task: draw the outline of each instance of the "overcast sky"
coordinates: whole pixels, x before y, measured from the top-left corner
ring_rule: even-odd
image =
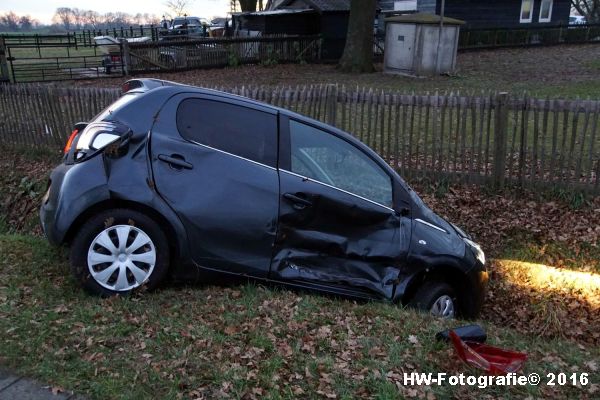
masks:
[[[49,23],[57,7],[68,7],[94,10],[100,13],[113,12],[125,12],[130,14],[143,13],[155,14],[161,16],[167,9],[164,4],[165,0],[103,0],[99,1],[85,0],[0,0],[0,14],[9,11],[13,11],[18,15],[28,14],[44,23]],[[208,18],[215,16],[225,16],[229,9],[230,0],[190,0],[190,15]]]

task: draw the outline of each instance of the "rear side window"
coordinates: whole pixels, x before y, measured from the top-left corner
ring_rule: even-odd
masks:
[[[185,99],[179,106],[177,112],[177,125],[179,132],[185,139],[239,156],[256,162],[275,167],[277,158],[277,120],[275,115],[240,106],[217,101],[201,99]]]

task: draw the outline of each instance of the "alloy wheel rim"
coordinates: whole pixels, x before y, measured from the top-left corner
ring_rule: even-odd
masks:
[[[156,249],[150,237],[143,231],[135,226],[127,225],[114,225],[103,230],[92,241],[88,250],[87,262],[90,275],[99,285],[109,290],[123,292],[131,290],[144,284],[152,274],[156,261]]]
[[[430,312],[433,316],[445,318],[454,318],[455,314],[454,303],[453,299],[447,295],[443,295],[438,298],[433,304],[430,310]]]

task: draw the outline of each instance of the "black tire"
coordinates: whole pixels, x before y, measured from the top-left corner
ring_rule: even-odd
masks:
[[[454,315],[447,318],[456,318],[460,313],[459,303],[454,289],[446,283],[437,281],[427,281],[419,288],[408,304],[408,306],[426,313],[430,313],[435,302],[443,296],[448,296],[453,302]]]
[[[78,283],[87,291],[95,295],[106,297],[118,294],[125,295],[142,288],[149,290],[155,289],[165,277],[169,267],[169,246],[166,236],[155,221],[142,213],[128,209],[112,209],[100,213],[84,222],[75,237],[71,244],[70,255],[71,271]],[[112,290],[99,284],[92,276],[88,264],[88,252],[93,241],[101,232],[110,227],[118,225],[128,225],[137,228],[149,237],[154,247],[155,259],[153,269],[143,284],[130,290]],[[131,274],[128,279],[133,280]]]

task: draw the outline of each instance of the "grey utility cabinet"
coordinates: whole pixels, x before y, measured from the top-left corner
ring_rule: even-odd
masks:
[[[456,56],[460,31],[460,27],[464,22],[456,19],[445,17],[442,25],[440,16],[426,13],[418,13],[391,17],[386,19],[386,34],[384,64],[385,72],[419,76],[425,76],[440,73],[453,73],[456,66]]]

